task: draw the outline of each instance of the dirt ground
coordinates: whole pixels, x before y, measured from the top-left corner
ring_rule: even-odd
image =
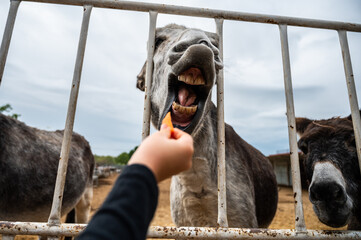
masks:
[[[290,229],[294,228],[294,218],[293,193],[292,188],[286,187],[279,187],[279,200],[278,207],[275,218],[269,228],[276,229]],[[159,187],[160,193],[157,211],[151,225],[156,226],[175,226],[171,220],[170,209],[169,189],[170,185],[170,180],[167,180],[160,183]],[[99,186],[94,188],[94,197],[92,207],[92,215],[99,208],[104,199],[111,189],[113,183],[118,175],[114,175],[106,179],[99,179]],[[309,229],[334,229],[321,223],[317,218],[313,211],[312,206],[308,199],[307,191],[303,191],[303,202],[306,227]]]
[[[288,187],[279,187],[279,198],[278,207],[275,218],[269,228],[274,229],[294,229],[294,217],[293,194],[292,189]],[[154,218],[150,225],[154,226],[175,226],[171,220],[170,209],[169,189],[170,185],[170,180],[166,180],[159,184],[160,197],[159,195],[158,207]],[[101,205],[110,191],[118,175],[115,174],[107,178],[103,178],[99,179],[98,186],[94,186],[94,195],[91,210],[91,217]],[[303,190],[303,201],[305,220],[307,229],[321,229],[325,230],[334,229],[320,223],[313,211],[311,203],[309,202],[307,192]],[[35,240],[35,237],[17,236],[14,240]],[[340,229],[347,229],[345,227]]]

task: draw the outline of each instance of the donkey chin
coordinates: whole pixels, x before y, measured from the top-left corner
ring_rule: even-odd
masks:
[[[211,48],[202,43],[189,46],[183,53],[171,50],[168,56],[168,63],[171,67],[171,72],[168,76],[168,95],[165,104],[163,113],[161,113],[161,120],[170,111],[172,115],[172,119],[174,126],[189,133],[191,133],[195,131],[200,121],[207,112],[207,104],[210,100],[211,90],[214,84],[214,80],[219,69],[223,67],[217,56],[215,57],[214,53]],[[159,128],[161,123],[159,120]]]
[[[329,162],[320,162],[315,164],[311,183],[309,189],[309,198],[313,206],[315,212],[321,222],[329,226],[337,228],[349,224],[352,216],[353,202],[349,195],[347,194],[345,181],[339,169]]]
[[[313,208],[320,221],[325,224],[332,227],[337,228],[342,227],[346,225],[350,222],[352,214],[351,210],[352,208],[352,203],[353,202],[348,199],[344,205],[334,204],[336,203],[331,202],[329,203],[325,202],[313,203]]]

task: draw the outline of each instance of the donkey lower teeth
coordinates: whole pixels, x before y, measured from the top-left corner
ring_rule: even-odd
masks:
[[[192,115],[193,114],[197,111],[197,107],[196,105],[188,106],[183,106],[175,102],[173,102],[172,107],[173,105],[173,109],[182,114]]]

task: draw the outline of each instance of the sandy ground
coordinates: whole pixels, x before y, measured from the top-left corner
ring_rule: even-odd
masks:
[[[290,229],[294,228],[295,217],[293,202],[293,192],[291,188],[287,187],[279,187],[279,200],[278,207],[275,218],[269,228],[276,229]],[[169,192],[170,180],[166,180],[159,184],[160,193],[157,211],[151,225],[156,226],[175,226],[171,220]],[[94,197],[92,207],[92,214],[96,211],[104,200],[104,199],[111,189],[113,183],[118,175],[114,175],[106,179],[99,179],[99,186],[94,188]],[[307,191],[303,191],[303,202],[306,225],[308,229],[333,229],[321,223],[317,218],[312,209],[312,206],[308,199]]]
[[[271,224],[268,228],[275,229],[293,229],[295,226],[295,218],[293,202],[294,202],[292,188],[286,187],[279,187],[279,200],[276,215]],[[151,225],[164,226],[175,226],[171,220],[170,211],[170,205],[169,192],[170,180],[167,180],[159,184],[160,194],[157,211]],[[307,191],[303,191],[303,201],[304,211],[306,226],[309,229],[334,229],[321,223],[316,216],[313,211],[312,206],[308,198]]]
[[[279,187],[279,200],[278,207],[275,218],[269,228],[274,229],[294,229],[294,215],[293,196],[292,189],[287,187]],[[160,183],[159,187],[160,193],[157,211],[151,225],[156,226],[175,226],[171,220],[169,192],[170,180],[167,180]],[[93,215],[100,206],[110,191],[118,175],[115,174],[107,178],[99,179],[98,186],[94,186],[94,195],[91,210],[91,215]],[[333,229],[319,222],[319,221],[313,211],[311,203],[309,202],[307,192],[303,191],[303,202],[306,225],[307,229]],[[17,236],[15,240],[35,240],[35,237]]]

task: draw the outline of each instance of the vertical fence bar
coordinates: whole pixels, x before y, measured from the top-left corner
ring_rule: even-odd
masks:
[[[218,135],[217,144],[217,149],[218,181],[218,218],[217,222],[220,227],[228,227],[227,213],[226,190],[226,177],[225,154],[225,138],[224,115],[224,76],[223,69],[221,69],[218,74],[217,83],[217,137]],[[223,25],[224,19],[215,19],[216,25],[216,31],[219,36],[219,47],[220,57],[223,62]]]
[[[82,23],[75,66],[71,90],[66,121],[64,134],[63,139],[56,183],[51,211],[48,222],[50,226],[56,225],[60,224],[61,211],[61,207],[66,176],[69,154],[71,141],[72,137],[75,114],[78,95],[83,62],[88,30],[90,17],[92,6],[86,5],[88,6],[84,6],[84,10]]]
[[[148,43],[147,52],[147,64],[146,69],[145,92],[144,104],[143,123],[142,137],[143,141],[148,135],[149,137],[150,129],[150,120],[151,102],[151,98],[150,91],[152,83],[153,67],[153,58],[155,46],[155,39],[156,25],[157,17],[158,13],[153,11],[149,11],[149,20],[150,18],[149,27]]]
[[[358,103],[357,96],[352,67],[346,30],[339,30],[338,33],[341,47],[345,73],[349,99],[350,106],[352,117],[353,126],[355,135],[356,144],[357,152],[359,162],[360,172],[361,170],[361,126],[360,113]]]
[[[288,42],[287,29],[287,25],[279,25],[281,42],[283,64],[284,78],[285,91],[287,108],[287,113],[288,127],[289,137],[290,153],[292,173],[292,181],[295,203],[295,229],[298,231],[302,231],[306,230],[304,218],[303,208],[302,201],[302,193],[300,173],[298,152],[297,139],[294,106],[291,73]]]
[[[1,45],[0,50],[0,84],[1,84],[5,66],[6,61],[10,43],[12,35],[16,17],[18,9],[19,6],[21,1],[15,1],[15,0],[10,2],[10,6],[7,20]]]

